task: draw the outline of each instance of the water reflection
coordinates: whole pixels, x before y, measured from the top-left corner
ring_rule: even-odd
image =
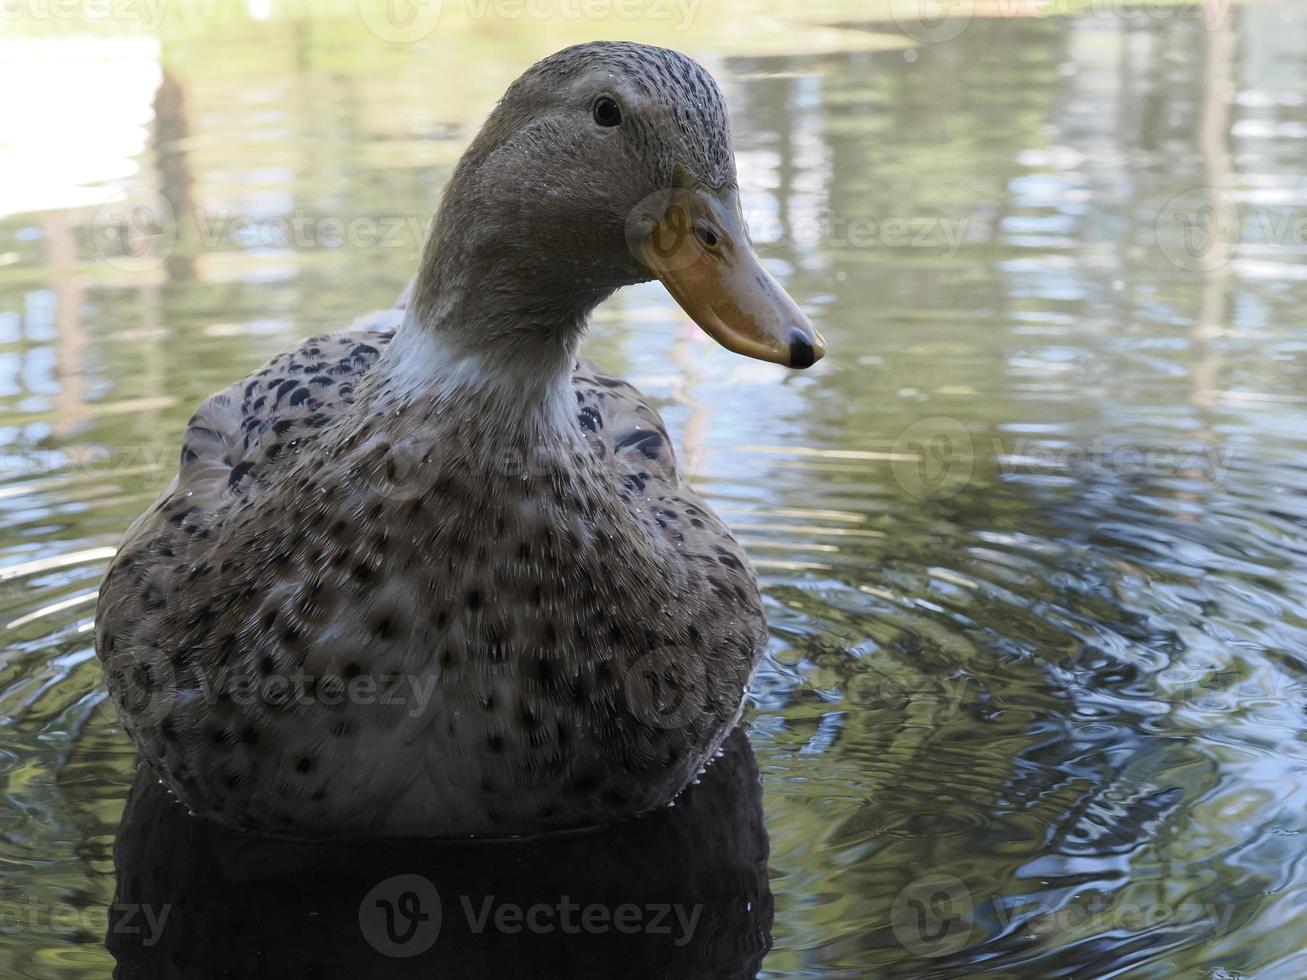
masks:
[[[766,875],[767,848],[758,771],[747,741],[737,729],[725,744],[725,754],[668,810],[606,830],[520,842],[335,846],[280,842],[247,836],[190,817],[145,769],[136,778],[114,850],[118,881],[107,938],[120,978],[285,977],[435,977],[754,977],[768,947],[773,906]]]

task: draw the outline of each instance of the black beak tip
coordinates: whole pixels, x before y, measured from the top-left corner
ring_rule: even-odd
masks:
[[[789,352],[789,366],[798,369],[805,369],[813,365],[817,359],[816,352],[812,343],[799,328],[795,328],[790,331]]]

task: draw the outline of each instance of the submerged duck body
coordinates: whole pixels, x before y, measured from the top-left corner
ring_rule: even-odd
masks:
[[[102,584],[95,639],[111,695],[144,758],[193,812],[237,827],[285,836],[378,838],[531,833],[612,821],[667,804],[705,765],[733,725],[767,634],[754,574],[728,529],[684,482],[659,415],[635,389],[576,357],[589,310],[620,285],[658,276],[698,322],[729,346],[786,363],[810,362],[821,341],[748,252],[733,196],[733,174],[720,99],[707,73],[680,54],[636,45],[600,43],[567,50],[532,68],[510,90],[450,180],[407,307],[363,319],[347,332],[309,339],[200,406],[184,434],[177,480],[129,531]],[[655,236],[668,218],[664,202],[643,216],[640,201],[670,185],[688,190],[712,227],[700,265],[662,253],[641,264],[639,235]]]

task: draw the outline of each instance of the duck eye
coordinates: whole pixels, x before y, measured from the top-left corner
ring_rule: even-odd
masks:
[[[602,97],[594,104],[593,115],[595,122],[602,126],[611,127],[619,125],[621,121],[621,112],[619,107],[613,99],[608,97]]]

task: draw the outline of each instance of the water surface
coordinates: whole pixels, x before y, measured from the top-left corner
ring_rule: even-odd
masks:
[[[117,882],[112,850],[133,778],[134,754],[107,701],[91,646],[95,587],[121,532],[169,479],[180,432],[195,404],[292,342],[389,303],[411,274],[424,223],[460,150],[504,84],[529,60],[584,35],[635,34],[689,50],[719,77],[732,107],[744,203],[760,252],[830,341],[829,359],[801,376],[731,356],[698,333],[657,286],[626,290],[600,311],[588,353],[657,397],[694,481],[740,534],[762,576],[773,637],[744,724],[762,780],[771,934],[765,977],[1307,976],[1303,652],[1307,647],[1307,392],[1301,312],[1307,305],[1307,16],[1293,4],[1266,2],[1208,18],[1200,6],[1057,5],[1058,16],[975,17],[948,39],[851,5],[826,4],[809,30],[703,11],[687,31],[551,21],[443,26],[414,46],[385,43],[355,19],[225,10],[89,31],[21,20],[0,38],[2,87],[33,96],[1,111],[0,278],[0,974],[103,977],[114,965],[104,935]]]

